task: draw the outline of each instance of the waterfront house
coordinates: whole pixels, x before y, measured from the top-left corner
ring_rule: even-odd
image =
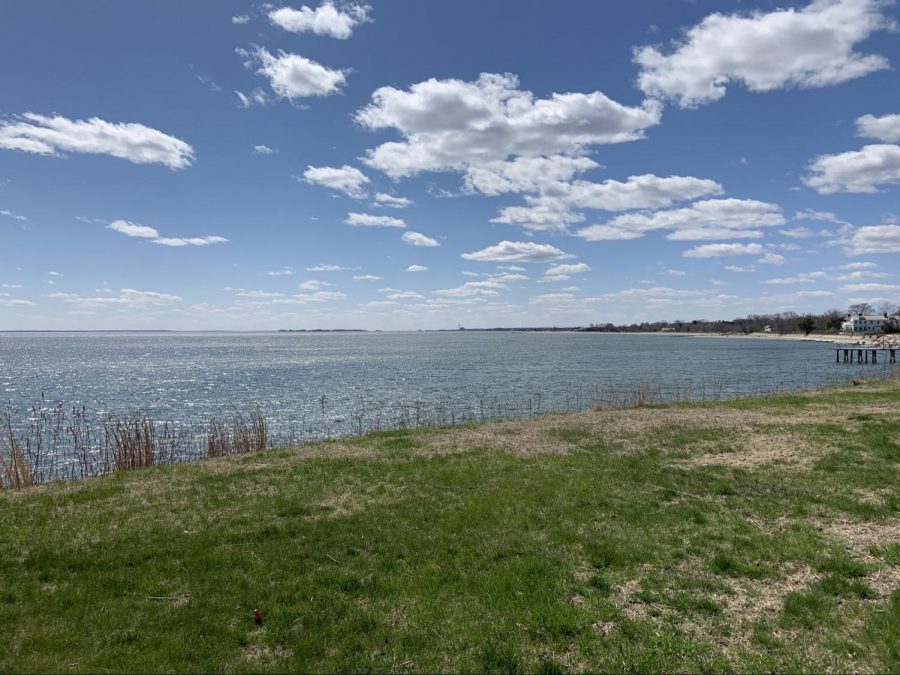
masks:
[[[886,315],[862,315],[850,316],[842,323],[841,330],[844,332],[857,333],[883,333],[887,324],[891,323],[891,318]]]

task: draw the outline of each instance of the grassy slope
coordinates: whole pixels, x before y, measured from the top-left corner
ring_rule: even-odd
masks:
[[[900,382],[725,403],[579,414],[469,428],[376,434],[356,441],[161,468],[0,495],[0,671],[529,670],[849,670],[900,670]],[[257,606],[266,616],[261,628],[251,618]]]

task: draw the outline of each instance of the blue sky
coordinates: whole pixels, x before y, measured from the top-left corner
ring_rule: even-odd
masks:
[[[858,301],[900,303],[900,48],[897,5],[886,0],[820,0],[809,2],[455,2],[296,3],[174,2],[6,3],[0,34],[0,329],[114,329],[433,328],[614,323],[659,319],[732,318],[749,313],[820,311]]]

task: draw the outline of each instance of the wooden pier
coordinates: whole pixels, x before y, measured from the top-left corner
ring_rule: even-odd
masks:
[[[866,345],[852,345],[835,347],[836,357],[836,363],[840,363],[877,364],[879,352],[883,352],[882,356],[887,359],[887,363],[893,364],[897,363],[897,352],[900,352],[900,347],[882,347]]]

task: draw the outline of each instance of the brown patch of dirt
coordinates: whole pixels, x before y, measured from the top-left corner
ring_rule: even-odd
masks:
[[[720,452],[704,454],[690,458],[687,463],[693,466],[704,466],[719,465],[740,468],[751,469],[768,464],[783,463],[807,468],[817,459],[827,453],[829,448],[821,444],[814,444],[804,440],[797,434],[751,431],[739,434],[740,450],[733,452]]]
[[[869,547],[873,545],[882,545],[900,542],[900,520],[894,520],[883,522],[858,522],[845,520],[831,522],[824,525],[823,529],[829,534],[844,541],[851,552],[858,554],[868,554]]]
[[[246,647],[242,650],[241,655],[242,660],[253,663],[257,663],[290,657],[292,654],[291,650],[278,646],[272,647],[265,645],[253,644]]]
[[[791,593],[807,589],[821,578],[821,574],[806,566],[785,568],[783,577],[776,579],[739,579],[733,583],[731,593],[713,594],[712,599],[721,605],[733,621],[748,625],[763,619],[775,618],[782,611],[785,596]]]

